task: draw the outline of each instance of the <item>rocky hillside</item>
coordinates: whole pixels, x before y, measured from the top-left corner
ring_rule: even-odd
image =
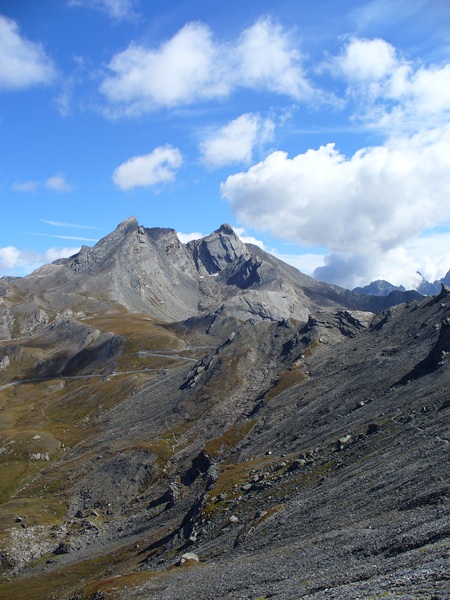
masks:
[[[143,228],[131,217],[93,248],[84,247],[77,255],[43,267],[25,279],[0,279],[0,466],[0,544],[1,564],[0,597],[5,599],[258,598],[447,598],[449,594],[450,486],[448,480],[449,422],[450,290],[418,300],[399,295],[404,302],[387,308],[387,298],[363,296],[315,281],[255,247],[243,244],[228,225],[206,237],[183,246],[172,229]]]

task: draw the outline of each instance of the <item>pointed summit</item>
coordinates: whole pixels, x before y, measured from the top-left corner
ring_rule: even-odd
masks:
[[[188,243],[187,247],[191,252],[197,268],[200,274],[216,274],[223,270],[227,265],[240,258],[248,258],[250,254],[246,246],[240,239],[230,225],[224,224],[211,234],[199,240],[194,240]]]
[[[222,233],[228,235],[235,235],[236,237],[236,234],[233,228],[228,224],[223,224],[213,233]]]

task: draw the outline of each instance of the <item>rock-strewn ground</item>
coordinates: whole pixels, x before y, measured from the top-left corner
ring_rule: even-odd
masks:
[[[222,227],[218,235],[189,249],[201,268],[197,275],[203,305],[193,317],[177,322],[162,322],[130,306],[78,289],[72,310],[50,304],[51,289],[31,300],[24,291],[31,283],[8,282],[2,292],[15,335],[1,342],[0,423],[0,535],[2,568],[1,599],[198,598],[449,598],[450,503],[449,456],[450,292],[395,306],[376,315],[337,302],[334,287],[325,292],[331,304],[319,310],[310,304],[305,320],[275,315],[279,308],[271,295],[274,263],[257,266],[256,254],[237,253],[225,243],[230,232]],[[162,229],[136,244],[152,243],[175,255],[174,264],[187,268],[185,251]],[[102,244],[92,253],[86,248],[74,263],[79,272],[90,271],[97,262],[117,260],[109,245]],[[223,305],[210,311],[216,281]],[[142,238],[146,233],[131,221],[123,227]],[[36,302],[45,304],[46,317],[36,321]],[[192,298],[184,287],[183,312]],[[252,295],[234,293],[247,285]],[[206,272],[216,270],[219,275],[209,279]],[[80,292],[86,294],[86,302],[79,304]],[[176,302],[168,311],[181,309]],[[122,289],[122,300],[131,293]]]

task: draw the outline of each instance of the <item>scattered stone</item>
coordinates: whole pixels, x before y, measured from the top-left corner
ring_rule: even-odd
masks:
[[[181,565],[182,565],[186,563],[187,562],[199,562],[200,560],[197,554],[196,554],[192,552],[188,552],[184,554],[183,554],[178,563],[176,564]]]
[[[86,520],[82,522],[82,525],[85,530],[99,531],[99,529],[95,524],[88,520]]]
[[[371,435],[377,433],[381,430],[381,428],[378,424],[374,423],[370,423],[368,426],[367,431],[367,435]]]
[[[0,362],[0,370],[3,370],[7,368],[10,364],[10,360],[9,356],[6,355]]]
[[[450,398],[449,398],[445,400],[444,401],[439,408],[439,410],[442,410],[446,408],[450,407]]]
[[[48,461],[50,460],[50,456],[49,453],[42,453],[39,452],[35,453],[31,453],[30,456],[30,460],[39,461]]]
[[[61,541],[58,546],[53,552],[53,554],[58,555],[68,554],[69,553],[73,551],[73,548],[71,544]]]
[[[288,470],[290,472],[294,471],[300,468],[303,468],[307,464],[305,459],[295,459],[290,466]]]
[[[348,434],[344,436],[343,436],[337,440],[336,445],[336,447],[337,451],[341,451],[345,449],[352,440],[352,436]]]
[[[231,524],[232,523],[237,523],[239,522],[239,518],[237,516],[233,515],[231,515],[229,520]]]

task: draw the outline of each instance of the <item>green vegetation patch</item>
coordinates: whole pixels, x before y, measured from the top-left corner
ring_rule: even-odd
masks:
[[[62,457],[66,449],[81,443],[89,444],[92,435],[96,434],[101,426],[101,416],[135,391],[138,385],[149,379],[149,374],[143,376],[118,376],[106,381],[101,377],[65,380],[59,379],[17,385],[1,391],[0,420],[0,466],[2,474],[0,481],[0,503],[7,501],[37,475],[40,470]],[[57,476],[43,473],[26,493],[38,494],[58,493],[64,490],[70,483],[73,465],[60,465]]]
[[[117,593],[127,588],[131,588],[143,585],[151,579],[158,577],[161,577],[162,573],[157,571],[137,571],[111,577],[95,583],[90,583],[83,588],[83,592],[86,598],[90,598],[95,597],[95,594],[102,594],[102,598],[112,599],[115,598]]]
[[[0,467],[1,471],[0,486],[0,504],[9,500],[26,482],[30,480],[50,461],[60,457],[61,451],[59,441],[47,431],[13,429],[2,432],[0,438]]]
[[[23,485],[37,474],[42,467],[42,464],[19,461],[2,461],[0,464],[1,473],[0,484],[0,510],[2,509],[3,503],[9,501],[13,495],[17,492],[21,485]]]
[[[8,502],[4,503],[0,506],[0,529],[3,531],[14,526],[18,527],[22,526],[14,520],[19,516],[23,523],[27,526],[41,525],[39,526],[59,524],[65,516],[67,508],[66,505],[50,498],[16,498]]]

